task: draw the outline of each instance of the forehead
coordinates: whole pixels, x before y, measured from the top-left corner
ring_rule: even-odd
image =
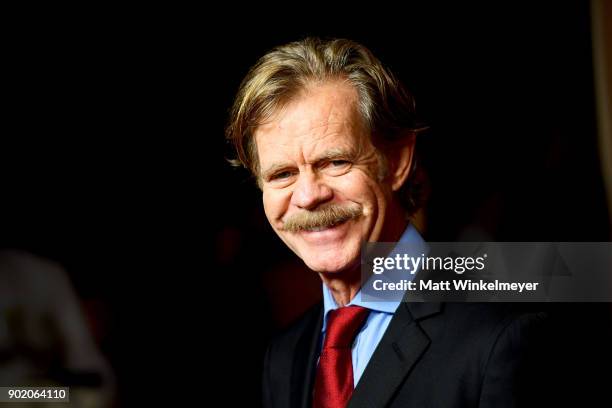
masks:
[[[358,93],[354,87],[344,82],[336,81],[311,86],[301,92],[291,101],[273,115],[266,123],[259,126],[254,134],[260,161],[266,161],[278,155],[284,155],[299,152],[305,156],[318,150],[329,148],[350,148],[359,143],[365,133],[365,129],[362,118],[358,110]]]

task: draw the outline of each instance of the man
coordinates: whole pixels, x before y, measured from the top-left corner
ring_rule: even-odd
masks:
[[[241,84],[226,133],[237,149],[236,163],[251,169],[262,191],[265,213],[276,234],[323,280],[323,303],[309,312],[270,345],[265,361],[264,388],[265,407],[416,407],[511,406],[523,402],[520,387],[529,335],[542,316],[516,313],[500,306],[405,302],[363,302],[361,298],[360,247],[365,242],[407,242],[419,253],[425,242],[409,220],[420,206],[423,190],[415,160],[415,137],[424,128],[417,121],[412,97],[368,49],[351,41],[308,39],[276,48],[260,59]]]

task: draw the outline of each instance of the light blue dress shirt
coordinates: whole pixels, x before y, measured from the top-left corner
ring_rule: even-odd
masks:
[[[370,313],[366,321],[357,335],[352,346],[352,357],[354,386],[356,386],[364,371],[373,353],[384,334],[395,312],[401,301],[363,301],[360,290],[348,305],[355,305],[364,307],[370,309]],[[410,223],[398,242],[408,244],[410,249],[408,255],[411,256],[418,256],[427,250],[427,245],[417,230]],[[323,286],[324,319],[322,329],[322,342],[325,336],[328,316],[329,312],[338,308],[330,290],[324,283]]]

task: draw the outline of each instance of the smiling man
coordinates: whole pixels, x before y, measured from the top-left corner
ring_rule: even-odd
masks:
[[[416,136],[424,128],[416,119],[413,98],[367,48],[346,39],[322,40],[312,38],[278,47],[261,58],[243,80],[233,107],[227,134],[237,150],[236,164],[252,170],[261,189],[266,217],[277,234],[322,280],[323,301],[269,345],[264,372],[264,406],[269,407],[415,407],[512,406],[524,401],[517,373],[523,370],[528,335],[542,318],[539,314],[519,314],[500,306],[401,302],[397,301],[365,302],[361,299],[360,249],[364,242],[402,242],[408,244],[418,256],[426,245],[410,219],[422,202],[424,188],[415,157]]]
[[[393,152],[395,165],[391,174],[385,176],[379,155],[370,138],[369,131],[358,110],[359,97],[355,87],[341,78],[331,78],[325,82],[308,84],[294,99],[276,112],[253,133],[258,153],[265,212],[272,226],[284,242],[314,271],[318,272],[340,306],[345,305],[354,297],[360,286],[359,253],[361,244],[366,241],[397,241],[407,224],[403,210],[397,201],[392,199],[393,191],[399,189],[407,177],[415,137],[406,137]]]

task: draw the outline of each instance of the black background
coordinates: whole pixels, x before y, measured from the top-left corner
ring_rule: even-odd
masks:
[[[258,192],[246,172],[233,169],[224,160],[232,153],[222,137],[229,107],[242,77],[258,57],[274,46],[309,35],[351,38],[364,44],[395,71],[416,97],[417,108],[432,128],[418,143],[434,189],[428,208],[427,240],[453,240],[474,229],[494,239],[509,241],[607,241],[611,236],[597,149],[588,2],[496,3],[496,7],[472,5],[391,6],[354,10],[302,4],[297,11],[261,7],[214,14],[206,10],[53,10],[30,10],[16,17],[16,24],[7,29],[4,63],[11,73],[5,76],[5,127],[2,138],[1,246],[23,248],[62,262],[83,299],[97,299],[105,305],[103,347],[119,380],[121,405],[132,406],[172,389],[184,399],[220,394],[227,402],[258,401],[260,355],[270,335],[281,326],[274,318],[261,277],[265,270],[292,257],[265,223]],[[576,348],[593,350],[584,369],[591,370],[598,362],[610,372],[602,357],[609,323],[609,305],[560,306],[559,321],[583,321]],[[180,385],[192,387],[183,394]]]

